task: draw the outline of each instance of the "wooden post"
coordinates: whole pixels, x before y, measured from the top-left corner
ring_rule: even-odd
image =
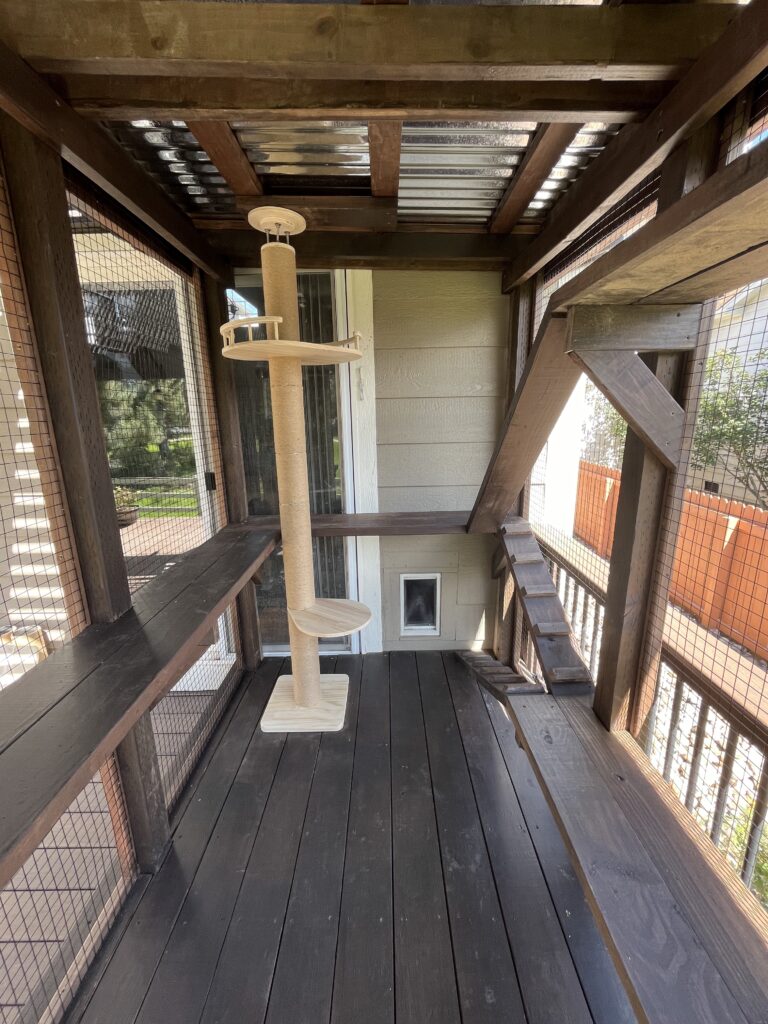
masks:
[[[112,622],[131,607],[129,586],[119,533],[98,398],[88,343],[62,164],[58,154],[6,115],[0,115],[0,141],[5,175],[27,295],[80,568],[90,622]],[[154,870],[159,864],[151,855],[165,849],[170,832],[165,802],[152,795],[160,776],[151,724],[145,715],[135,726],[136,737],[130,736],[117,749],[127,810],[141,870]]]
[[[669,580],[662,580],[655,570],[664,551],[674,551],[680,512],[666,497],[674,489],[683,489],[687,464],[687,451],[683,451],[675,471],[667,471],[632,430],[628,428],[623,461],[594,708],[606,729],[630,729],[637,735],[649,710],[658,670]],[[659,213],[702,182],[715,169],[719,137],[719,118],[714,118],[676,149],[663,165],[659,193]],[[684,354],[654,354],[645,360],[668,390],[679,393],[684,376],[684,443],[690,445],[691,426],[696,396],[691,391],[692,369],[701,352],[695,351]]]
[[[225,289],[220,282],[205,273],[201,278],[203,293],[217,423],[221,448],[228,522],[233,523],[245,522],[249,518],[241,432],[233,364],[221,356],[222,343],[219,328],[228,319]],[[248,583],[243,589],[236,600],[239,634],[244,667],[248,670],[256,669],[262,659],[262,653],[255,585]]]

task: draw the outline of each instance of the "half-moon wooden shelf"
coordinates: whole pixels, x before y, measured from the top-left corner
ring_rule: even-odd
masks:
[[[317,599],[313,605],[300,611],[288,610],[289,616],[299,630],[308,635],[321,638],[328,638],[342,636],[359,631],[370,621],[372,614],[369,608],[361,603],[344,599]]]
[[[253,361],[263,361],[275,358],[287,358],[298,359],[302,364],[315,365],[348,363],[361,358],[362,353],[356,349],[344,348],[337,344],[320,344],[287,340],[257,340],[240,342],[225,346],[222,350],[222,356],[231,359]]]

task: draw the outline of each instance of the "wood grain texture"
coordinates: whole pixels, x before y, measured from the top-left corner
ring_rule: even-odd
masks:
[[[567,327],[565,318],[551,316],[547,312],[527,362],[525,371],[504,419],[497,444],[472,512],[469,526],[470,532],[497,529],[508,518],[537,458],[578,381],[581,371],[565,354]]]
[[[428,446],[449,441],[471,442],[486,441],[496,435],[500,417],[500,404],[498,399],[491,397],[470,398],[466,397],[457,397],[448,402],[438,398],[415,400],[405,398],[377,400],[377,415],[378,443],[382,445],[391,444],[416,443]]]
[[[486,1022],[513,1024],[525,1022],[525,1013],[496,888],[449,688],[439,652],[416,655],[424,715],[441,852],[463,1024]]]
[[[411,652],[390,655],[391,724],[393,884],[396,1015],[402,1021],[436,1021],[459,1024],[460,1016],[452,947],[439,847],[431,778],[415,657]],[[430,935],[429,943],[423,941],[424,935]]]
[[[264,190],[259,177],[242,148],[234,132],[226,121],[205,121],[201,122],[189,120],[187,126],[235,195],[261,196]]]
[[[141,912],[133,916],[125,934],[102,971],[100,983],[96,987],[81,1017],[82,1024],[102,1024],[107,1020],[116,1024],[134,1024],[160,958],[195,877],[196,872],[257,726],[259,716],[281,666],[280,658],[264,663],[236,700],[231,719],[224,722],[221,732],[212,742],[212,753],[206,769],[192,785],[193,797],[186,805],[181,825],[176,829],[173,838],[173,851],[150,882],[140,903]]]
[[[599,218],[603,211],[616,203],[665,160],[682,139],[711,118],[758,75],[768,62],[768,3],[760,2],[739,14],[666,97],[641,126],[617,137],[594,162],[553,212],[546,228],[511,269],[507,281],[510,288],[523,279],[528,279]]]
[[[682,911],[625,812],[606,793],[603,780],[555,700],[548,697],[508,697],[510,713],[570,851],[607,946],[640,1021],[662,1020],[671,1024],[689,1024],[692,1013],[698,1021],[720,1024],[724,1020],[744,1024],[746,1018]]]
[[[679,462],[683,439],[684,415],[682,408],[641,359],[633,352],[581,351],[570,354],[574,360],[661,462],[669,468],[675,468]]]
[[[741,881],[694,819],[685,811],[671,785],[664,781],[629,734],[621,732],[608,735],[584,701],[579,700],[560,707],[584,746],[605,786],[633,823],[641,825],[646,846],[700,940],[735,996],[748,1020],[757,1024],[763,1019],[768,999],[768,913]]]
[[[599,350],[640,352],[653,351],[689,351],[696,347],[702,308],[700,303],[683,305],[601,306],[574,306],[569,313],[569,351],[592,351]]]
[[[56,150],[64,159],[197,266],[216,277],[227,280],[232,276],[228,266],[205,242],[195,230],[189,220],[166,194],[102,128],[78,115],[3,41],[0,45],[0,109]]]
[[[315,515],[310,518],[313,536],[419,536],[465,533],[469,513],[458,511],[428,512],[354,513]],[[279,530],[279,517],[256,516],[250,517],[244,529],[260,531]]]
[[[381,445],[378,450],[379,487],[384,488],[450,488],[465,486],[473,489],[472,495],[473,499],[481,482],[488,462],[493,452],[493,442],[462,442],[430,444],[429,460],[425,460],[418,446],[403,444]]]
[[[248,121],[370,120],[377,118],[416,121],[513,120],[569,122],[580,125],[591,120],[620,123],[638,120],[655,106],[670,87],[667,82],[624,81],[607,83],[594,81],[496,83],[492,82],[414,82],[358,79],[352,92],[347,82],[324,79],[191,78],[144,76],[67,75],[57,77],[57,87],[81,116],[98,120],[131,120],[143,118],[228,121],[240,119]]]
[[[138,720],[199,656],[199,644],[216,620],[275,546],[274,534],[245,534],[221,555],[210,569],[185,589],[183,599],[164,606],[131,641],[129,660],[122,649],[108,656],[1,753],[0,766],[5,779],[16,781],[5,787],[0,795],[0,821],[3,830],[0,851],[0,878],[8,880],[107,757]],[[41,761],[37,753],[44,748],[52,755]],[[39,769],[31,774],[27,766],[34,761]],[[124,623],[118,619],[115,628],[118,632]],[[191,551],[186,559],[195,559],[196,551]]]
[[[371,178],[371,191],[374,196],[387,197],[396,197],[398,193],[400,166],[400,157],[402,130],[402,121],[394,120],[371,121],[368,126]]]
[[[363,665],[356,754],[351,793],[331,1019],[332,1024],[351,1024],[363,1016],[371,1024],[394,1024],[394,985],[392,855],[391,841],[392,811],[390,760],[390,717],[389,664],[385,655],[368,655]]]
[[[549,1024],[553,1019],[571,1024],[592,1024],[592,1019],[530,837],[527,825],[493,731],[481,693],[454,655],[448,653],[443,658],[474,791],[503,911],[528,1024]],[[536,917],[541,926],[532,930],[528,923]]]
[[[718,281],[718,267],[722,266],[728,281],[733,283],[736,270],[753,273],[754,259],[743,257],[761,248],[768,240],[768,154],[759,146],[726,165],[665,210],[555,293],[553,309],[575,304],[599,304],[628,303],[646,300],[651,304],[680,301],[682,291],[686,301],[701,302],[726,289]],[[750,283],[748,277],[738,283]]]
[[[189,5],[177,0],[26,0],[7,0],[3,7],[0,30],[17,51],[40,71],[102,71],[107,60],[112,74],[234,75],[303,78],[458,80],[581,79],[670,79],[722,34],[733,14],[727,6],[707,5],[699,11],[662,6],[557,11],[520,7],[443,12],[410,7],[385,7],[317,5],[310,14],[285,3],[249,11],[236,4],[224,7]],[[258,53],[254,53],[252,39],[259,38]],[[483,40],[480,55],[475,40]],[[77,25],[77,32],[62,30]]]
[[[489,230],[493,233],[506,233],[516,225],[568,146],[572,143],[579,129],[571,125],[560,123],[540,124],[530,142],[520,163],[511,179],[490,219]]]

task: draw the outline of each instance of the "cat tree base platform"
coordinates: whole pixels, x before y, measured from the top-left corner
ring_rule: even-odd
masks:
[[[321,702],[313,707],[298,706],[294,700],[292,674],[279,677],[261,719],[262,732],[338,732],[344,727],[349,681],[348,675],[326,674],[320,676]]]

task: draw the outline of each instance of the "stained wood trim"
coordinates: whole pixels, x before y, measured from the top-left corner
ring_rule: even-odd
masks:
[[[90,627],[71,643],[86,644],[93,629],[101,642],[105,631],[112,630],[117,642],[107,646],[106,658],[87,668],[80,681],[49,707],[0,754],[0,771],[5,783],[0,792],[0,820],[4,825],[0,840],[0,886],[5,885],[100,766],[136,723],[199,657],[199,646],[218,618],[274,548],[277,536],[273,533],[249,533],[226,545],[220,556],[180,594],[170,593],[167,601],[125,647],[125,635],[136,619],[132,610],[108,627]],[[166,593],[175,576],[184,576],[190,563],[204,556],[207,550],[220,548],[228,532],[224,531],[182,558],[175,566],[142,590]],[[48,684],[54,691],[59,686],[55,665],[66,659],[67,644],[56,664],[51,657]],[[0,694],[0,705],[4,705],[11,688]]]
[[[313,536],[398,536],[421,535],[462,534],[467,533],[467,522],[469,515],[468,511],[452,512],[435,512],[377,513],[358,513],[313,515],[311,519]],[[250,517],[246,529],[251,530],[279,530],[279,517],[275,516]]]
[[[105,130],[81,117],[55,93],[53,89],[6,45],[0,41],[0,108],[31,132],[58,151],[65,160],[191,261],[216,277],[226,278],[232,274],[226,265],[203,240],[186,217],[157,185]]]
[[[579,6],[557,11],[546,6],[458,7],[450,11],[418,6],[314,5],[310,11],[291,4],[202,6],[179,0],[36,0],[6,0],[0,12],[0,34],[41,72],[101,71],[108,66],[111,74],[232,75],[245,77],[377,79],[456,80],[636,79],[669,80],[719,38],[733,15],[733,7],[717,5],[624,6],[610,10]],[[62,32],[62,25],[77,25],[77,34]]]
[[[188,121],[186,125],[203,148],[234,193],[246,196],[262,196],[264,190],[260,179],[241,146],[234,132],[226,121]]]
[[[489,229],[492,233],[506,233],[516,225],[559,159],[578,133],[580,126],[559,123],[541,124],[532,139],[519,166],[514,174],[490,220]]]
[[[60,156],[6,114],[0,114],[0,133],[5,177],[41,368],[90,618],[92,622],[111,622],[129,608],[131,601],[118,527],[95,380],[93,372],[67,202],[65,181]]]
[[[352,231],[310,230],[296,239],[297,262],[299,269],[405,269],[474,270],[501,271],[525,244],[525,237],[517,234],[492,236],[486,233],[464,232],[400,231]],[[240,231],[206,232],[204,237],[235,267],[260,267],[259,244],[254,244],[254,232],[246,228]],[[392,203],[394,200],[376,199],[377,203]],[[367,210],[359,214],[371,217]]]
[[[704,301],[723,290],[718,274],[722,266],[723,280],[733,281],[734,260],[768,243],[768,151],[760,145],[719,170],[699,186],[670,206],[556,292],[554,297],[555,309],[570,305],[643,303],[653,305],[671,300],[676,285],[681,283],[688,301]],[[753,273],[755,264],[749,261],[742,265],[742,271]]]
[[[515,584],[515,588],[546,684],[551,692],[570,695],[592,693],[593,686],[592,676],[577,647],[566,612],[555,588],[541,549],[529,523],[521,518],[515,517],[505,522],[500,531],[499,538]]]
[[[682,305],[600,306],[576,306],[569,311],[568,352],[609,351],[645,352],[676,351],[690,351],[696,347],[702,306],[698,304]]]
[[[399,182],[402,129],[402,121],[394,120],[369,121],[368,128],[372,195],[380,197],[397,197]]]
[[[619,134],[554,207],[544,230],[512,267],[506,281],[508,288],[532,276],[602,215],[604,211],[625,196],[663,161],[683,138],[712,117],[768,65],[768,0],[755,0],[734,17],[719,39],[709,47],[642,125]]]
[[[505,417],[498,442],[491,459],[469,520],[469,532],[494,532],[511,514],[533,466],[578,381],[581,370],[566,354],[567,320],[561,316],[553,316],[548,312],[544,317],[521,380]]]
[[[637,354],[630,352],[582,351],[571,353],[571,358],[580,366],[595,385],[614,406],[659,460],[670,469],[678,465],[682,445],[684,422],[683,410]]]
[[[56,87],[83,117],[99,120],[131,120],[140,118],[229,121],[240,119],[254,121],[336,120],[481,121],[515,120],[568,122],[579,125],[592,121],[617,123],[634,122],[653,109],[669,90],[670,82],[620,81],[515,82],[513,89],[505,82],[471,82],[387,81],[318,79],[196,78],[67,74],[57,77]]]
[[[696,1007],[697,1021],[717,1024],[725,1020],[746,1024],[748,1020],[693,926],[677,891],[671,891],[662,870],[645,844],[635,816],[616,801],[601,774],[571,726],[558,700],[537,696],[507,698],[507,705],[521,742],[544,791],[611,956],[639,1020],[646,1022],[664,1021],[668,1024],[689,1024],[692,1006]]]
[[[264,206],[286,207],[305,216],[309,231],[389,231],[395,228],[397,223],[397,200],[393,197],[333,195],[310,196],[292,195],[271,195],[258,197],[237,195],[235,199],[237,206],[245,211]]]

